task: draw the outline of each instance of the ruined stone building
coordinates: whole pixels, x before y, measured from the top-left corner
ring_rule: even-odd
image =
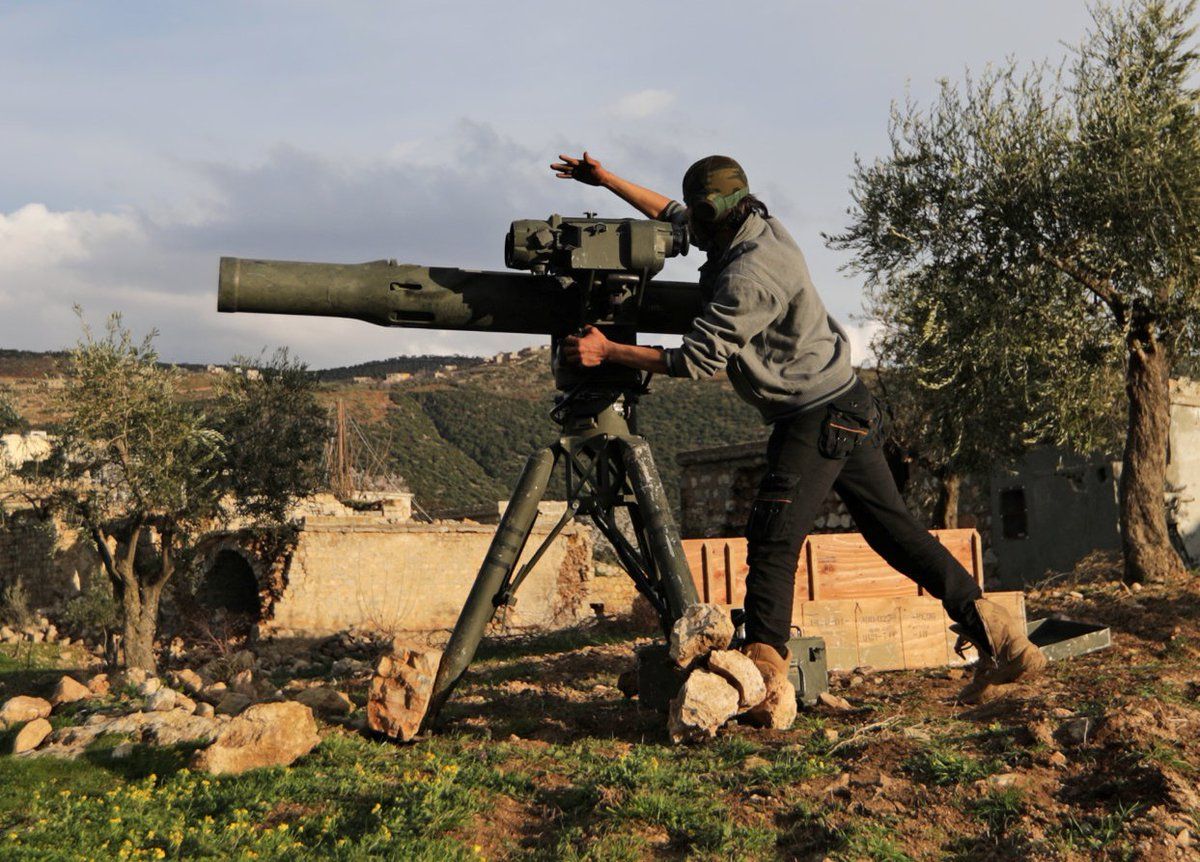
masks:
[[[1052,571],[1070,570],[1087,552],[1120,549],[1117,491],[1122,464],[1113,456],[1080,454],[1048,448],[1035,448],[1014,463],[995,466],[990,475],[964,478],[958,526],[978,528],[986,548],[983,559],[990,589],[1018,589]],[[685,539],[742,536],[759,481],[766,470],[765,441],[681,452],[681,531]],[[1171,381],[1171,415],[1166,493],[1169,523],[1178,550],[1192,566],[1200,563],[1200,383],[1184,379]],[[829,496],[817,517],[814,533],[855,531],[849,514],[834,493]],[[927,478],[916,471],[900,484],[919,518],[927,516]]]

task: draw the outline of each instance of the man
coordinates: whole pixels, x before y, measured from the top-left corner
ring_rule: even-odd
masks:
[[[678,349],[612,343],[594,326],[564,341],[565,358],[588,367],[607,361],[651,372],[691,378],[710,376],[724,368],[739,395],[754,406],[773,427],[767,447],[768,468],[755,498],[747,531],[749,572],[746,585],[746,651],[766,677],[771,703],[795,696],[786,678],[795,572],[801,547],[831,487],[840,495],[869,544],[890,564],[942,601],[948,614],[981,654],[975,675],[959,697],[966,702],[979,702],[989,687],[1034,678],[1047,661],[1006,609],[988,600],[965,569],[910,515],[883,458],[880,408],[853,371],[847,335],[827,313],[809,275],[803,255],[785,229],[750,192],[745,172],[731,157],[711,156],[694,163],[683,177],[683,204],[613,174],[585,152],[580,159],[564,155],[551,166],[558,177],[606,188],[649,217],[687,224],[693,243],[708,254],[699,276],[708,303]],[[770,702],[757,712],[760,719],[770,714]]]

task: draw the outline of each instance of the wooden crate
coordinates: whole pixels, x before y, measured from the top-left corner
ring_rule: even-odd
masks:
[[[866,543],[861,534],[818,534],[807,539],[798,560],[792,624],[805,636],[820,636],[826,640],[829,669],[846,670],[865,665],[879,670],[906,669],[961,664],[974,659],[973,652],[964,660],[953,652],[955,637],[940,602],[922,591],[915,583],[889,566]],[[743,606],[747,571],[745,538],[684,540],[685,555],[702,601],[736,607]],[[975,529],[932,531],[934,535],[978,582],[982,584],[982,559],[980,539]],[[1024,621],[1024,598],[1021,592],[988,594]]]
[[[795,603],[824,599],[905,597],[923,595],[917,584],[892,568],[868,546],[861,534],[853,533],[812,535],[806,541],[799,556],[796,580]],[[745,589],[747,543],[744,538],[684,539],[683,546],[697,590],[703,601],[740,607],[744,599]],[[978,582],[982,584],[982,554],[979,534],[973,529],[931,531]]]
[[[951,623],[938,600],[927,595],[889,598],[816,600],[799,604],[794,615],[794,624],[803,636],[819,636],[826,640],[828,668],[832,670],[850,670],[856,667],[868,666],[877,670],[912,669],[965,664],[975,659],[974,649],[968,651],[962,659],[952,650],[957,637],[949,628]],[[1024,594],[1020,592],[988,593],[988,598],[1003,605],[1024,625],[1025,621]]]

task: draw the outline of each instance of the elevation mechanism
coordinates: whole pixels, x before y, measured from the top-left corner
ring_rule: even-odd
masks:
[[[636,433],[636,406],[648,390],[649,375],[608,363],[589,369],[561,361],[561,339],[590,324],[599,327],[610,340],[635,344],[638,332],[685,334],[704,306],[696,284],[654,281],[667,258],[688,252],[684,228],[655,220],[553,217],[512,222],[505,244],[505,265],[522,273],[429,268],[386,261],[349,265],[221,258],[218,309],[227,312],[299,314],[355,318],[385,326],[546,334],[551,336],[551,363],[558,395],[550,417],[559,428],[559,439],[529,456],[442,657],[426,722],[431,724],[473,658],[488,623],[507,604],[553,540],[576,517],[587,515],[612,545],[624,569],[656,611],[666,634],[685,608],[698,601],[669,504],[647,442]],[[556,467],[565,471],[566,511],[519,570],[516,566],[528,541],[550,478]],[[617,515],[624,508],[631,530],[619,529]]]

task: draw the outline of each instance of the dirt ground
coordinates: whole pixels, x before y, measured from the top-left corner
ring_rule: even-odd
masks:
[[[654,749],[686,784],[698,769],[698,788],[736,824],[775,836],[735,854],[736,842],[697,843],[685,820],[673,829],[669,816],[625,818],[639,838],[627,858],[688,858],[695,856],[808,859],[1113,859],[1168,860],[1200,857],[1200,735],[1200,578],[1133,591],[1119,583],[1117,565],[1101,558],[1028,594],[1029,617],[1061,616],[1111,626],[1115,645],[1104,651],[1052,664],[1046,679],[973,709],[956,704],[961,671],[859,672],[834,676],[833,689],[851,702],[853,711],[803,710],[795,728],[782,733],[728,725],[712,744],[669,749],[662,717],[619,695],[615,677],[630,664],[632,643],[613,631],[582,645],[554,640],[489,647],[446,713],[446,729],[469,745],[500,740],[544,792],[531,801],[502,796],[476,824],[472,839],[498,858],[544,849],[550,836],[574,832],[572,848],[585,855],[590,842],[608,836],[607,814],[645,805],[644,781],[610,782],[587,814],[572,809],[569,790],[583,786],[570,752],[584,743],[622,761]]]

